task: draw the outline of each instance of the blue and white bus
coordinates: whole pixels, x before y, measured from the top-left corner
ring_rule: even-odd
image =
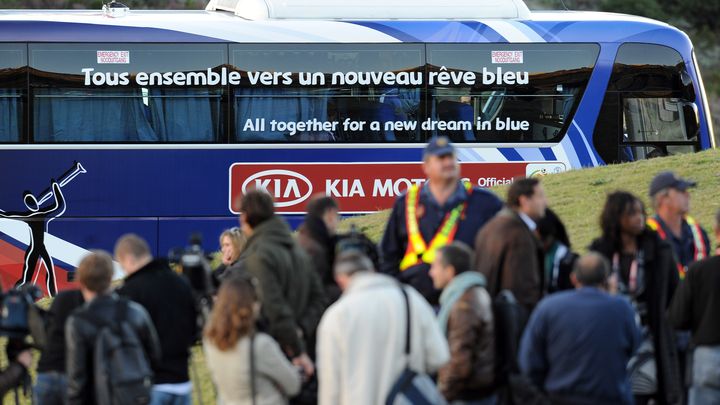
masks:
[[[457,144],[465,178],[481,186],[507,183],[516,175],[535,175],[707,149],[714,146],[708,106],[692,44],[686,34],[662,22],[618,14],[582,12],[530,12],[520,0],[470,1],[349,0],[342,2],[282,0],[213,0],[205,11],[133,11],[114,3],[103,10],[0,11],[0,273],[6,286],[15,282],[25,267],[39,269],[33,273],[42,285],[46,266],[56,268],[61,289],[66,277],[89,248],[111,249],[117,237],[131,231],[144,236],[158,255],[185,243],[190,232],[202,232],[206,249],[215,249],[220,230],[237,224],[234,202],[248,187],[264,187],[274,195],[279,212],[299,214],[312,193],[336,196],[344,213],[370,212],[385,208],[411,183],[423,181],[419,166],[423,145],[432,135],[447,135]],[[51,191],[51,178],[60,182],[62,197]]]

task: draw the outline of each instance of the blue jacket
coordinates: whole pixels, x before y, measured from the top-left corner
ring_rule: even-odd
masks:
[[[640,332],[636,324],[634,311],[627,301],[619,297],[614,297],[596,288],[587,287],[577,290],[560,292],[549,296],[541,301],[531,316],[522,338],[519,355],[519,364],[523,373],[529,376],[536,385],[542,388],[552,396],[584,404],[632,404],[632,393],[626,369],[627,364],[641,342]]]
[[[441,225],[447,213],[463,201],[467,201],[467,206],[458,226],[454,240],[464,242],[470,247],[474,246],[475,237],[480,228],[502,208],[502,202],[492,192],[474,187],[470,195],[459,181],[455,192],[441,208],[426,185],[422,187],[419,194],[418,221],[421,234],[428,245]],[[428,273],[429,265],[424,263],[410,268],[400,273],[399,265],[406,252],[408,240],[408,235],[406,227],[406,193],[397,199],[395,204],[380,245],[381,261],[380,272],[394,276],[416,288],[432,305],[438,305],[439,291],[434,288]]]

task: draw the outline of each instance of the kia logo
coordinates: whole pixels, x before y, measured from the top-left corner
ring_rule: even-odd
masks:
[[[307,199],[312,195],[313,188],[310,180],[306,177],[294,171],[286,170],[273,169],[259,172],[254,174],[246,179],[242,185],[242,191],[244,195],[247,192],[248,188],[253,189],[264,190],[274,197],[275,202],[275,206],[279,208],[292,206],[301,203]]]

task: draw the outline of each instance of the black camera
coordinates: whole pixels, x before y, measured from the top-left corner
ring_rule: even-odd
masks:
[[[345,234],[341,234],[337,235],[337,240],[335,248],[336,255],[344,251],[351,250],[356,250],[366,255],[373,263],[375,269],[379,269],[379,254],[377,245],[363,233],[357,230],[356,226],[353,223],[349,232]]]

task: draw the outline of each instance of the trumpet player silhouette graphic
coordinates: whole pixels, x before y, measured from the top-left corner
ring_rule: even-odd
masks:
[[[66,209],[65,199],[62,192],[62,187],[68,183],[78,175],[86,172],[80,163],[75,162],[72,168],[63,174],[59,182],[52,179],[50,188],[40,193],[40,199],[36,198],[30,190],[23,193],[23,201],[28,211],[22,212],[7,212],[0,209],[0,217],[23,221],[28,225],[30,233],[30,240],[25,254],[22,275],[14,286],[19,287],[30,281],[34,284],[37,279],[35,272],[40,259],[46,270],[46,287],[49,295],[54,296],[57,292],[57,284],[53,261],[45,245],[45,235],[47,231],[49,222],[63,214]],[[52,203],[43,206],[49,199],[53,199]]]

